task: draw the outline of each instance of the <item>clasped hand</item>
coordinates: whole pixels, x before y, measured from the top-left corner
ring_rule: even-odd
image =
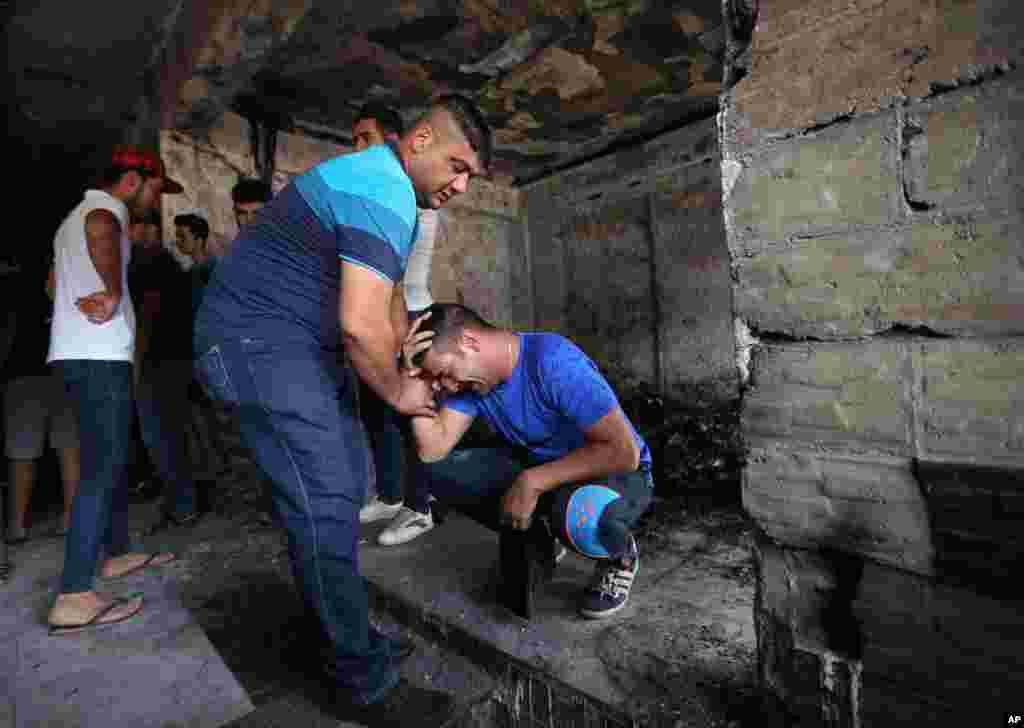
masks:
[[[430,330],[420,330],[422,323],[432,314],[428,311],[415,319],[408,329],[402,347],[403,370],[410,376],[417,377],[423,373],[422,367],[415,365],[414,360],[416,356],[430,348],[434,332]]]
[[[102,324],[111,320],[116,312],[120,301],[119,297],[106,291],[98,291],[87,296],[79,298],[75,301],[76,306],[87,318],[93,324]]]
[[[420,376],[423,368],[413,365],[413,358],[420,352],[429,348],[433,331],[418,331],[421,324],[429,315],[429,312],[416,319],[410,327],[402,346],[402,355],[403,365],[401,375],[401,390],[396,408],[400,412],[409,416],[434,417],[437,413],[437,407],[434,396],[435,392],[433,384],[429,379]]]

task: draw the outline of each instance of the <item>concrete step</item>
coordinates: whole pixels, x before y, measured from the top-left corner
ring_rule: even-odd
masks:
[[[592,576],[593,563],[571,553],[560,563],[553,580],[537,594],[534,619],[527,622],[498,605],[498,536],[474,522],[457,515],[415,541],[398,547],[378,547],[374,539],[381,526],[366,526],[360,560],[375,610],[389,612],[396,620],[487,669],[497,684],[488,704],[479,713],[489,726],[601,726],[605,728],[726,725],[730,701],[740,702],[750,695],[753,663],[752,582],[736,576],[749,566],[749,553],[743,546],[708,546],[706,537],[697,530],[679,533],[657,553],[641,553],[641,570],[628,607],[610,620],[584,620],[576,615],[576,597]]]
[[[442,647],[439,643],[398,624],[389,614],[374,610],[370,619],[376,627],[389,634],[398,634],[416,644],[415,652],[401,665],[402,678],[416,686],[445,692],[454,697],[455,703],[449,719],[435,728],[488,728],[495,725],[490,718],[490,707],[497,683],[489,672],[458,653]],[[228,724],[223,728],[291,728],[296,725],[311,728],[355,728],[361,724],[343,721],[331,717],[323,687],[318,681],[307,678],[294,685],[287,693],[272,697],[257,705],[252,712]],[[426,725],[413,716],[405,725]]]

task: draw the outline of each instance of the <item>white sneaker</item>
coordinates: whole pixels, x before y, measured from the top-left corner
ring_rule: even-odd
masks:
[[[408,542],[433,529],[435,525],[431,513],[423,514],[402,505],[400,512],[393,520],[378,536],[378,543],[385,546],[398,545]]]
[[[564,559],[568,552],[567,548],[559,541],[556,540],[554,550],[554,560],[557,565]]]
[[[400,501],[394,504],[389,504],[381,500],[377,495],[373,495],[368,503],[361,508],[359,514],[359,520],[361,524],[367,524],[382,520],[388,520],[394,518],[402,508],[404,502]]]

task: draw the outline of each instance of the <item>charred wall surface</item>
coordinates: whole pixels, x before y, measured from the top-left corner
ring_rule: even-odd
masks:
[[[737,482],[742,453],[738,437],[739,382],[733,337],[733,296],[730,266],[721,206],[721,159],[714,119],[707,119],[629,149],[590,162],[525,188],[536,326],[568,335],[593,358],[617,388],[629,415],[652,447],[659,493],[668,496],[699,491],[738,493]]]

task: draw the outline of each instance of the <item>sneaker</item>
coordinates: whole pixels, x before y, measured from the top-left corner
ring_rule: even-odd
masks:
[[[360,509],[359,516],[359,520],[361,524],[365,524],[372,523],[377,521],[393,519],[401,510],[403,505],[402,501],[392,504],[387,503],[374,494],[367,504]]]
[[[583,594],[580,609],[581,616],[594,619],[606,618],[618,612],[626,605],[632,585],[639,568],[639,555],[635,540],[632,544],[632,567],[626,568],[616,561],[596,564],[594,581]]]
[[[554,548],[554,560],[556,564],[560,563],[564,559],[568,552],[567,548],[559,541],[556,540]]]
[[[430,512],[423,514],[402,505],[398,514],[393,520],[378,536],[378,543],[385,546],[396,545],[408,542],[433,529],[434,521]]]

